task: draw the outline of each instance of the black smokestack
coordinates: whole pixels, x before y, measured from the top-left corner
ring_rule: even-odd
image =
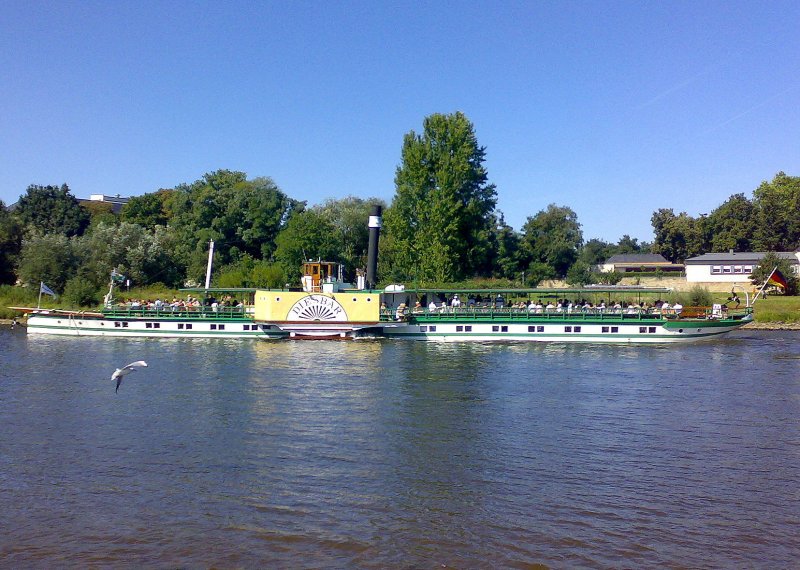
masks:
[[[371,211],[369,219],[369,233],[368,252],[366,276],[366,285],[367,289],[374,289],[376,284],[377,261],[378,255],[378,246],[381,224],[382,226],[382,206],[378,205],[373,205]]]

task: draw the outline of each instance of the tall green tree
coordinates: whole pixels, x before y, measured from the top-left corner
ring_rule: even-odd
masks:
[[[705,252],[706,248],[702,223],[690,216],[685,212],[675,215],[673,209],[659,209],[652,215],[651,220],[655,235],[652,251],[663,256],[674,263],[682,263],[688,258]]]
[[[0,284],[14,284],[16,280],[16,276],[15,269],[17,265],[19,255],[22,244],[22,227],[17,218],[10,213],[6,208],[4,203],[0,200]]]
[[[110,273],[114,268],[127,276],[135,285],[145,285],[159,282],[171,285],[181,285],[182,277],[171,254],[172,244],[170,235],[166,228],[160,226],[150,231],[137,224],[122,222],[118,225],[98,224],[91,231],[76,240],[74,249],[79,261],[79,273],[81,277],[91,280],[97,287],[108,283]]]
[[[425,118],[421,135],[412,131],[404,136],[401,165],[397,169],[395,177],[396,195],[384,217],[387,233],[391,233],[394,250],[393,265],[407,278],[421,283],[452,281],[475,275],[487,275],[491,273],[494,252],[491,247],[496,199],[495,185],[489,183],[485,166],[485,148],[479,145],[471,122],[460,111],[452,114],[435,114]]]
[[[385,209],[385,202],[377,198],[370,198],[364,199],[351,196],[340,199],[329,199],[311,209],[332,224],[335,228],[339,248],[338,255],[345,267],[345,272],[348,279],[353,279],[357,268],[365,268],[369,237],[368,219],[373,205],[382,205]]]
[[[164,207],[170,219],[170,230],[176,240],[175,261],[183,263],[188,279],[201,281],[205,273],[207,248],[210,238],[215,241],[215,264],[224,265],[236,261],[246,254],[256,259],[270,259],[275,252],[277,235],[294,212],[302,211],[304,203],[288,198],[270,178],[257,178],[249,181],[244,173],[224,170],[207,174],[191,185],[180,185],[164,202]]]
[[[45,283],[52,289],[56,291],[63,291],[64,286],[69,279],[75,275],[78,265],[78,257],[75,252],[74,240],[60,233],[54,233],[44,234],[37,231],[32,231],[27,234],[22,244],[18,271],[20,280],[28,286],[33,287],[38,291],[40,281]]]
[[[597,238],[594,238],[587,241],[582,247],[579,254],[579,260],[591,267],[601,264],[618,252],[618,248],[613,244]]]
[[[578,253],[583,243],[582,231],[578,222],[576,213],[569,207],[550,204],[547,208],[528,218],[522,229],[522,246],[532,264],[544,264],[552,269],[554,276],[563,277],[578,258]],[[528,269],[533,273],[533,267]]]
[[[333,223],[317,211],[309,210],[291,216],[285,228],[278,236],[276,240],[277,246],[275,254],[275,258],[282,268],[289,282],[298,285],[303,261],[309,258],[320,259],[327,261],[341,262],[336,228]]]
[[[23,225],[44,233],[58,233],[70,237],[76,235],[81,235],[88,226],[90,221],[90,213],[85,209],[81,207],[79,202],[71,193],[67,185],[63,183],[60,187],[52,185],[46,186],[30,185],[17,203],[14,213]]]
[[[763,182],[754,192],[754,203],[757,213],[757,223],[754,231],[753,244],[755,249],[762,251],[793,251],[800,248],[800,177],[791,177],[780,171],[770,182]]]
[[[738,252],[752,251],[752,243],[757,226],[757,213],[753,203],[745,195],[740,193],[732,196],[721,205],[712,211],[706,221],[706,228],[709,244],[709,250],[713,252],[724,252],[730,250]]]
[[[127,222],[137,224],[147,229],[151,230],[158,226],[166,226],[170,218],[170,213],[168,207],[169,200],[174,190],[161,189],[155,192],[143,194],[143,195],[130,198],[128,202],[124,205],[120,213],[120,219]]]
[[[506,223],[503,215],[501,213],[496,225],[495,239],[497,244],[497,254],[495,264],[495,276],[504,278],[514,280],[520,277],[523,269],[520,245],[521,239],[519,233]]]

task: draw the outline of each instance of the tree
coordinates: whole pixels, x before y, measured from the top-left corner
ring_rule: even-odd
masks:
[[[786,258],[779,256],[774,252],[768,252],[764,256],[754,270],[750,277],[751,281],[755,286],[760,288],[765,283],[772,273],[774,268],[778,270],[787,282],[787,287],[783,294],[790,295],[796,295],[798,292],[798,279],[792,268],[792,266]]]
[[[302,263],[309,258],[318,258],[328,261],[340,261],[336,230],[335,226],[319,212],[310,210],[293,215],[289,220],[285,228],[278,236],[276,240],[277,246],[275,254],[275,258],[284,270],[286,277],[290,282],[299,280]]]
[[[90,227],[95,226],[101,223],[112,225],[117,223],[117,217],[113,212],[113,206],[110,202],[94,201],[87,201],[80,205],[90,214]]]
[[[514,280],[519,277],[522,271],[522,261],[520,247],[520,235],[510,226],[506,223],[502,214],[501,214],[496,226],[495,238],[497,245],[497,255],[495,263],[495,276]]]
[[[582,287],[595,282],[596,278],[589,265],[581,261],[577,261],[571,265],[566,274],[566,280],[567,284]]]
[[[123,207],[120,213],[120,219],[127,222],[137,224],[147,229],[151,230],[158,226],[166,226],[170,218],[167,209],[167,204],[174,190],[161,189],[156,192],[151,193],[147,193],[141,196],[131,197]]]
[[[496,194],[495,186],[487,182],[488,176],[484,167],[485,149],[478,144],[472,123],[460,111],[450,115],[436,114],[424,118],[422,135],[412,131],[404,137],[401,165],[397,169],[395,179],[396,193],[391,206],[384,217],[387,231],[392,236],[395,255],[392,263],[404,276],[420,283],[453,281],[478,274],[490,275],[494,252],[491,248]]]
[[[170,216],[170,231],[176,241],[176,259],[181,261],[189,279],[200,280],[205,272],[207,247],[210,239],[215,240],[215,262],[223,265],[236,261],[246,254],[256,259],[270,259],[275,252],[277,235],[293,213],[301,211],[305,204],[288,198],[269,177],[247,180],[245,173],[225,170],[218,170],[205,176],[191,185],[179,185],[164,201],[164,209]]]
[[[13,284],[16,280],[15,269],[22,244],[22,228],[16,217],[7,211],[4,203],[0,200],[0,284]]]
[[[653,253],[661,254],[673,263],[682,263],[688,258],[702,253],[706,250],[704,242],[702,224],[684,212],[676,216],[672,209],[658,209],[651,218],[651,222],[654,229],[655,239],[652,248]]]
[[[339,249],[338,255],[345,267],[345,271],[349,278],[353,277],[356,269],[366,267],[366,259],[369,237],[368,220],[372,206],[377,204],[385,207],[384,201],[373,197],[365,199],[349,196],[342,199],[329,199],[320,205],[314,207],[310,209],[319,214],[335,227]]]
[[[164,227],[158,227],[152,232],[138,225],[122,221],[118,226],[114,225],[99,224],[88,233],[76,240],[75,248],[80,264],[79,272],[80,276],[90,280],[98,287],[108,282],[110,272],[115,269],[124,274],[139,286],[160,282],[172,285],[179,284],[182,276],[172,258],[170,236]]]
[[[215,280],[217,287],[230,288],[238,287],[257,288],[282,288],[286,282],[285,274],[278,264],[264,261],[257,261],[248,255],[235,263],[222,268]]]
[[[23,241],[20,255],[19,272],[19,277],[22,282],[38,290],[40,282],[45,282],[52,290],[61,291],[68,280],[75,275],[77,267],[77,258],[75,254],[73,241],[60,233],[43,234],[32,230]]]
[[[79,201],[71,194],[67,184],[60,186],[44,186],[30,185],[17,204],[14,213],[23,225],[36,229],[43,233],[59,233],[69,237],[76,235],[81,235],[88,226],[90,221],[90,215],[88,211],[81,207]]]
[[[708,235],[710,252],[723,252],[731,250],[738,252],[752,251],[752,243],[757,225],[756,212],[754,205],[745,195],[740,193],[732,196],[717,208],[712,211],[706,222],[706,228]]]
[[[618,248],[612,244],[600,239],[594,238],[587,241],[580,250],[579,256],[579,260],[592,267],[602,264],[611,257],[618,252]]]
[[[551,267],[555,276],[564,277],[569,269],[577,259],[578,252],[583,243],[582,231],[577,220],[577,214],[569,207],[550,204],[546,209],[527,219],[522,231],[522,247],[534,263],[542,263]]]
[[[642,253],[642,245],[638,244],[638,239],[630,237],[628,234],[624,234],[620,239],[615,247],[615,254],[633,254]]]
[[[763,182],[754,192],[754,204],[756,211],[757,224],[754,233],[753,244],[755,249],[763,251],[793,251],[800,248],[800,177],[791,177],[780,171],[771,182]]]

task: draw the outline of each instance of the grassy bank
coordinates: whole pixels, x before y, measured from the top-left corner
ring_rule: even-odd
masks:
[[[777,323],[800,324],[800,296],[791,297],[773,296],[766,299],[759,299],[754,306],[754,315],[756,323]]]

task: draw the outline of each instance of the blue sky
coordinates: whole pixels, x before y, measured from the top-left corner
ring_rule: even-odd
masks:
[[[651,214],[664,206],[695,215],[709,212],[735,192],[748,194],[779,171],[800,176],[800,3],[796,2],[139,2],[0,2],[0,199],[12,204],[30,184],[68,184],[78,198],[94,193],[137,195],[195,180],[220,167],[272,178],[289,196],[314,203],[350,195],[391,199],[404,133],[421,130],[425,115],[461,111],[473,122],[480,144],[486,147],[489,180],[497,185],[498,207],[516,230],[551,202],[575,209],[586,237],[615,241],[624,234],[652,241]]]

